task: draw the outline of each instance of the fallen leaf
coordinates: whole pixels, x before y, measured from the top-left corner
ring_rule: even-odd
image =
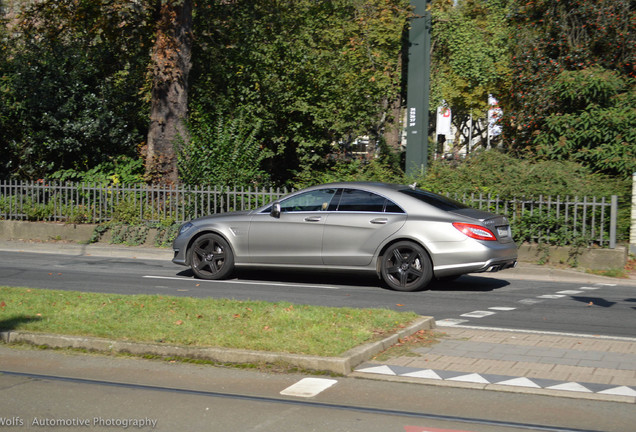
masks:
[[[183,321],[181,320],[177,320],[175,323],[175,325],[182,325],[183,323]]]
[[[396,306],[401,307],[405,306],[403,305],[405,304],[396,304]]]
[[[0,307],[2,308],[6,307],[6,303],[3,301],[1,302],[0,303]]]

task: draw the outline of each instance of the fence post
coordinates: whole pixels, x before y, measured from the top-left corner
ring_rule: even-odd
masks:
[[[629,251],[632,254],[636,254],[636,173],[633,173],[632,197],[631,214],[630,240],[630,244]]]
[[[618,195],[612,195],[611,200],[611,205],[610,226],[610,230],[609,249],[616,249],[616,232],[617,226],[618,204]]]

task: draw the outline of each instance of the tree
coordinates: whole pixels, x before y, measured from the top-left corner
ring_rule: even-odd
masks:
[[[497,95],[509,84],[511,73],[510,63],[509,28],[507,19],[509,0],[463,0],[456,2],[449,0],[440,0],[432,2],[433,23],[432,30],[433,46],[431,80],[431,107],[433,112],[438,106],[446,105],[452,108],[454,121],[460,131],[470,117],[483,118],[488,108],[488,97],[491,93]]]
[[[560,103],[547,113],[542,130],[537,133],[534,143],[538,156],[546,159],[563,160],[572,160],[583,164],[597,171],[627,178],[636,171],[636,86],[634,80],[626,78],[615,72],[594,67],[577,71],[564,71],[557,76],[549,90]]]
[[[187,126],[188,98],[189,88],[188,81],[191,64],[192,18],[192,0],[162,0],[158,13],[155,40],[152,52],[152,84],[150,122],[147,141],[146,160],[146,177],[149,182],[173,184],[178,182],[176,144],[178,140],[188,141]]]
[[[233,112],[240,110],[247,121],[260,125],[258,136],[263,145],[273,156],[264,161],[275,182],[285,182],[303,170],[325,169],[333,162],[328,156],[339,148],[333,143],[350,141],[360,135],[382,134],[389,125],[391,100],[399,99],[401,72],[400,57],[401,37],[408,13],[408,0],[340,0],[325,2],[309,0],[238,0],[231,2],[200,2],[194,22],[195,43],[192,50],[197,60],[192,66],[193,103],[205,112],[222,112],[226,118],[234,118]]]
[[[49,1],[21,3],[14,2],[10,21],[5,24],[8,31],[2,45],[0,116],[1,123],[0,144],[3,155],[3,175],[36,179],[61,169],[85,170],[124,154],[134,157],[146,126],[143,101],[138,97],[143,84],[147,61],[140,61],[140,53],[147,50],[148,43],[144,33],[145,11],[134,2],[76,1],[71,0]]]
[[[511,10],[511,22],[514,27],[512,35],[514,51],[512,60],[515,79],[511,83],[510,92],[503,104],[507,107],[504,119],[504,137],[510,149],[518,153],[534,155],[538,151],[536,138],[546,126],[546,117],[559,112],[567,112],[567,107],[560,106],[563,101],[557,97],[558,87],[556,81],[563,78],[564,71],[582,71],[597,67],[614,72],[624,78],[635,78],[634,57],[636,50],[636,12],[631,0],[543,0],[531,1],[513,0]],[[579,124],[587,129],[589,125]]]

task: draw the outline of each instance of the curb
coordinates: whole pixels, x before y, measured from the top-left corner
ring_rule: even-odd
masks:
[[[572,391],[541,388],[534,388],[519,386],[511,386],[496,384],[486,384],[467,382],[414,378],[402,376],[380,375],[371,373],[354,371],[349,376],[355,378],[402,383],[467,389],[493,391],[508,393],[513,393],[566,398],[609,402],[633,404],[636,404],[636,397],[630,396],[615,395],[596,393],[587,393]]]
[[[64,348],[85,349],[90,351],[116,353],[126,353],[139,356],[146,355],[154,355],[164,357],[172,356],[205,360],[222,363],[282,363],[303,369],[346,375],[351,373],[355,367],[396,343],[400,339],[422,330],[435,328],[435,322],[433,317],[420,317],[409,326],[379,341],[368,343],[352,349],[337,357],[325,357],[285,353],[211,347],[207,348],[196,348],[173,345],[166,345],[120,341],[112,340],[104,338],[62,335],[16,331],[10,331],[0,332],[0,340],[7,344],[22,343],[53,348]]]

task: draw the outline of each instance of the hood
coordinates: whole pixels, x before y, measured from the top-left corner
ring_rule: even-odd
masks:
[[[228,218],[231,219],[236,217],[241,216],[249,215],[252,211],[238,211],[234,212],[231,212],[215,214],[210,215],[201,217],[193,220],[192,222],[195,223],[205,222],[224,219]]]

